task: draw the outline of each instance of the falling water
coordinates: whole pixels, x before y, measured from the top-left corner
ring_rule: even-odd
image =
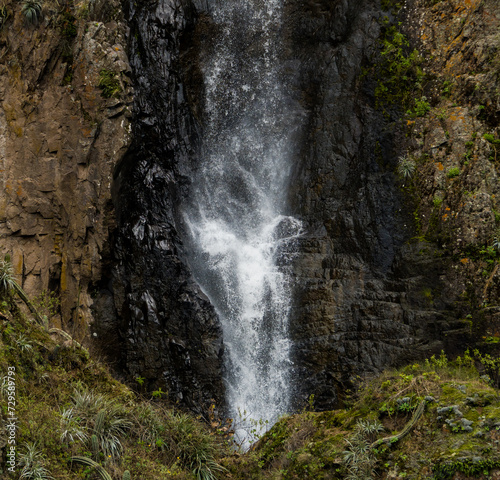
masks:
[[[272,423],[289,408],[291,381],[290,345],[288,323],[291,304],[290,266],[296,237],[301,233],[301,222],[286,214],[286,192],[289,179],[292,147],[298,130],[298,109],[290,96],[288,83],[280,65],[281,56],[282,0],[215,0],[211,14],[218,36],[210,47],[202,66],[205,85],[204,127],[203,144],[188,203],[183,209],[192,250],[190,263],[200,284],[213,303],[222,321],[225,347],[227,402],[237,423],[241,416]]]

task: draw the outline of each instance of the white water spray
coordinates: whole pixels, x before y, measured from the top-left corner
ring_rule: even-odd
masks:
[[[297,220],[284,214],[294,136],[298,130],[297,110],[287,93],[288,88],[280,67],[282,0],[216,0],[211,13],[219,34],[203,66],[205,86],[205,120],[202,150],[188,203],[184,208],[184,216],[190,237],[188,241],[192,249],[190,262],[198,281],[215,307],[222,322],[225,347],[225,378],[228,404],[233,417],[243,416],[272,423],[289,409],[291,384],[290,344],[288,326],[291,302],[290,262],[294,254],[295,239],[301,234],[301,223]]]

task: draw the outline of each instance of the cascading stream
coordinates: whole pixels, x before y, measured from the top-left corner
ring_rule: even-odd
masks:
[[[289,266],[294,253],[294,241],[301,232],[301,222],[286,214],[286,192],[290,174],[291,154],[299,126],[299,111],[289,95],[289,88],[280,64],[282,17],[281,0],[216,0],[211,8],[212,19],[217,27],[218,37],[204,56],[209,59],[202,65],[205,87],[204,132],[200,157],[187,203],[183,208],[191,251],[189,261],[197,279],[215,307],[222,321],[225,347],[227,402],[236,421],[241,416],[272,423],[289,409],[291,382],[290,342],[288,332],[288,321],[291,305],[291,290]],[[244,441],[245,433],[240,431],[240,440]]]

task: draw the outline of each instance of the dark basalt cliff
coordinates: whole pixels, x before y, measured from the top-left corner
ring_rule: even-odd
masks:
[[[435,286],[440,272],[430,259],[414,255],[414,249],[405,243],[413,234],[413,224],[394,173],[397,156],[401,149],[395,129],[375,104],[372,78],[361,78],[362,68],[376,58],[383,14],[377,2],[325,2],[321,9],[317,2],[305,8],[289,6],[292,47],[300,63],[302,85],[309,115],[308,131],[298,158],[291,193],[293,205],[307,223],[296,266],[297,284],[296,312],[293,321],[293,341],[300,385],[297,400],[302,402],[313,392],[318,407],[330,409],[336,401],[336,392],[341,383],[348,385],[353,375],[374,371],[440,346],[432,331],[438,331],[441,315],[427,304],[421,293],[424,287]]]
[[[194,409],[206,408],[209,402],[223,403],[223,390],[221,369],[222,351],[222,336],[220,324],[213,308],[195,283],[183,258],[183,252],[176,225],[178,201],[189,179],[181,174],[197,142],[197,133],[189,107],[185,99],[179,62],[181,36],[193,25],[192,7],[186,8],[183,2],[164,1],[157,3],[130,3],[128,14],[131,31],[129,49],[136,93],[134,108],[137,113],[133,127],[133,141],[129,150],[117,167],[114,177],[114,198],[118,227],[115,233],[107,294],[101,297],[96,307],[97,331],[102,344],[107,346],[108,357],[120,360],[120,366],[133,378],[143,377],[147,389],[166,388],[171,399],[180,401]]]

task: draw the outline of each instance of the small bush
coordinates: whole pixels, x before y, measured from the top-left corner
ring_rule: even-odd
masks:
[[[496,145],[500,144],[500,140],[499,139],[495,139],[495,137],[491,134],[490,134],[487,133],[483,135],[483,138],[487,140],[488,142],[493,144]]]
[[[413,110],[414,111],[409,113],[417,117],[422,117],[426,115],[426,113],[430,111],[431,107],[429,103],[428,104],[427,99],[425,96],[420,99],[416,99],[415,101],[415,105]]]
[[[442,198],[438,196],[434,196],[433,200],[433,204],[436,208],[440,208],[443,202],[443,198]]]

